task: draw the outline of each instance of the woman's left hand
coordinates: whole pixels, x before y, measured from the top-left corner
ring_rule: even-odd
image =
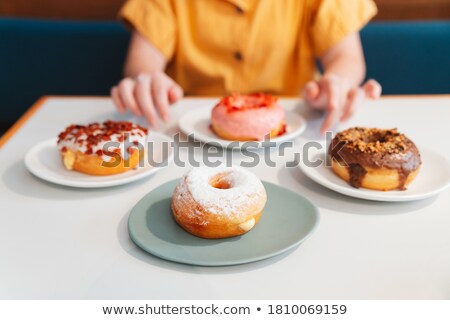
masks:
[[[308,105],[316,109],[320,109],[325,111],[326,115],[323,123],[321,129],[322,134],[329,130],[339,121],[345,121],[349,119],[366,98],[375,99],[380,97],[382,89],[380,84],[373,79],[369,80],[360,87],[351,88],[347,81],[335,74],[325,74],[319,81],[311,81],[305,86],[303,95]]]

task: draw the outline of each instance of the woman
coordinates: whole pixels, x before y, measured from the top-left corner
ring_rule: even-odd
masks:
[[[361,86],[365,73],[365,62],[358,31],[376,14],[376,7],[372,0],[168,0],[129,0],[122,9],[120,15],[132,28],[133,32],[124,70],[125,78],[110,91],[118,110],[122,112],[128,109],[135,114],[144,116],[150,124],[156,125],[159,117],[166,121],[169,117],[169,106],[179,100],[185,93],[189,95],[212,95],[219,96],[231,93],[267,92],[279,95],[297,95],[300,91],[311,107],[324,110],[326,114],[321,131],[326,132],[338,121],[346,121],[366,97],[377,98],[381,93],[381,86],[372,79]],[[324,74],[318,76],[315,60],[320,60]]]

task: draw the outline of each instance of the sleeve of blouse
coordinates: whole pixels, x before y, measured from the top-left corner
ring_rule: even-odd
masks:
[[[176,21],[174,13],[172,0],[128,0],[121,9],[119,13],[119,18],[138,32],[159,49],[166,59],[170,60],[173,56],[176,43]]]
[[[373,0],[318,0],[313,14],[311,28],[311,35],[314,51],[316,56],[322,56],[327,50],[341,41],[347,36],[362,29],[377,12],[377,8]]]

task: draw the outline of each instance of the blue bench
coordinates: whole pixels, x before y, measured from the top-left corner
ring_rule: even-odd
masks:
[[[384,94],[439,94],[450,93],[450,21],[437,21],[433,22],[407,22],[371,23],[361,31],[361,36],[366,58],[367,70],[367,76],[378,80],[382,85]]]
[[[4,123],[12,123],[38,98],[43,95],[107,95],[111,86],[121,78],[122,67],[130,35],[119,22],[71,22],[0,18],[0,121]],[[368,76],[380,80],[385,94],[423,94],[450,93],[450,22],[410,22],[408,23],[371,23],[361,33],[366,56]]]

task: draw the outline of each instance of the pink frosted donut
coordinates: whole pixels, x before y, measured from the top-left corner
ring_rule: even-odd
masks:
[[[225,97],[212,109],[211,120],[211,129],[220,137],[227,140],[246,141],[263,141],[265,136],[269,134],[271,139],[285,133],[285,110],[277,103],[277,99],[270,95],[259,93],[257,94],[241,95],[237,94]]]

